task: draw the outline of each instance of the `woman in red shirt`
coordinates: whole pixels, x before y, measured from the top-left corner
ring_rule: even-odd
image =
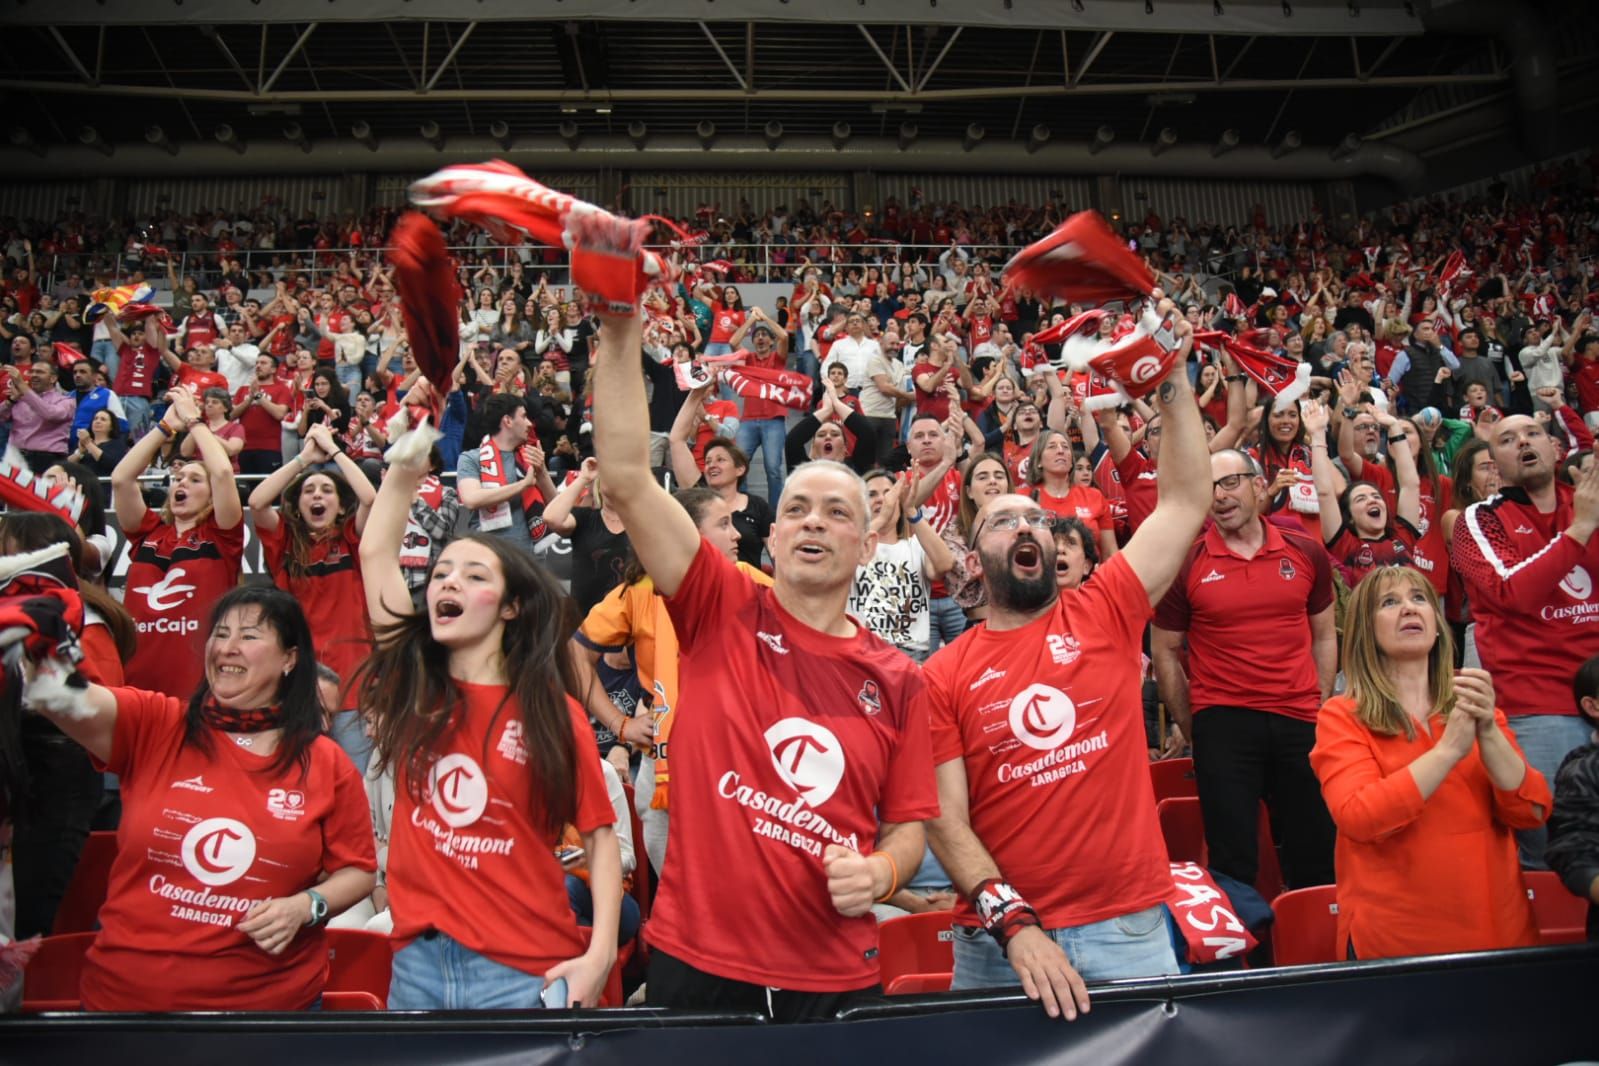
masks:
[[[565,982],[572,1005],[595,1006],[615,958],[622,882],[620,854],[594,736],[581,707],[566,694],[577,689],[566,642],[575,625],[569,600],[530,556],[493,534],[459,537],[443,549],[429,571],[423,611],[415,612],[398,560],[410,505],[429,470],[427,454],[408,433],[394,447],[422,454],[390,464],[359,547],[365,593],[378,643],[360,674],[360,707],[371,717],[380,764],[394,773],[395,793],[387,872],[395,951],[388,1007],[395,1009],[532,1009],[541,1006],[547,983]],[[593,931],[587,948],[575,923],[556,849],[567,823],[582,836],[594,902]]]
[[[202,680],[205,622],[218,599],[238,582],[244,541],[243,510],[234,479],[231,459],[200,414],[193,392],[180,386],[166,394],[170,405],[162,420],[131,448],[112,473],[113,504],[119,526],[129,540],[130,560],[125,579],[124,605],[137,623],[140,646],[125,670],[128,684],[186,699]],[[183,430],[194,440],[201,460],[175,462],[170,469],[171,485],[166,503],[158,513],[146,508],[138,480],[162,446]]]
[[[723,287],[718,303],[712,308],[712,329],[704,351],[706,356],[728,354],[732,351],[731,338],[745,322],[746,316],[741,295],[735,287],[728,285]]]
[[[1422,538],[1416,526],[1420,519],[1420,482],[1408,438],[1397,430],[1398,420],[1385,412],[1375,412],[1382,427],[1390,432],[1389,447],[1397,478],[1397,516],[1391,512],[1380,486],[1368,480],[1354,480],[1340,497],[1336,491],[1336,479],[1324,433],[1331,417],[1325,406],[1309,400],[1301,405],[1305,428],[1311,438],[1312,468],[1318,499],[1323,543],[1347,585],[1352,588],[1377,567],[1392,565],[1413,566],[1416,543]]]
[[[337,447],[327,424],[313,426],[299,455],[256,485],[248,501],[266,564],[275,584],[295,597],[308,617],[317,658],[346,680],[351,679],[370,649],[371,633],[362,606],[365,596],[357,559],[361,533],[377,492],[354,460]],[[335,712],[354,708],[353,690],[347,685]],[[337,470],[314,469],[330,462]]]
[[[123,810],[99,931],[84,960],[79,991],[86,1009],[131,1012],[186,1010],[302,1010],[317,1004],[328,974],[328,948],[322,929],[327,919],[370,894],[376,853],[361,776],[323,731],[309,627],[293,598],[277,589],[253,586],[235,589],[216,603],[207,626],[202,679],[188,702],[160,693],[92,684],[67,707],[31,683],[23,698],[121,779]]]
[[[1546,820],[1553,800],[1546,780],[1526,763],[1502,712],[1495,707],[1492,680],[1485,670],[1454,670],[1452,644],[1435,591],[1423,574],[1405,567],[1385,567],[1354,588],[1345,613],[1344,666],[1350,689],[1322,706],[1311,760],[1335,826],[1339,953],[1363,959],[1532,946],[1540,940],[1520,872],[1513,829],[1538,827]]]
[[[1070,439],[1063,433],[1052,429],[1043,431],[1033,449],[1029,463],[1028,482],[1041,507],[1060,518],[1077,518],[1093,531],[1101,558],[1107,558],[1116,552],[1116,541],[1108,504],[1104,495],[1090,484],[1079,484],[1074,474],[1074,457]]]

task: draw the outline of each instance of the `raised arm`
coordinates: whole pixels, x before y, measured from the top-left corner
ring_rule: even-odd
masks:
[[[674,478],[680,488],[688,488],[699,484],[704,477],[693,455],[690,439],[694,434],[700,418],[701,405],[714,386],[707,385],[691,390],[679,408],[669,432],[669,456]]]
[[[193,391],[179,385],[167,393],[171,408],[191,435],[198,450],[201,463],[205,466],[210,483],[214,519],[221,529],[234,529],[243,519],[243,505],[239,497],[233,472],[231,456],[202,418]]]
[[[701,538],[691,519],[653,478],[649,464],[647,404],[637,362],[642,330],[637,316],[631,314],[625,317],[608,315],[601,318],[595,362],[593,432],[596,455],[604,465],[608,494],[629,532],[630,541],[658,590],[669,596],[676,592],[698,551]]]
[[[358,552],[369,618],[376,627],[390,624],[411,613],[412,600],[399,560],[410,508],[422,483],[431,472],[427,448],[409,449],[401,447],[406,438],[402,437],[396,450],[419,452],[406,461],[390,463],[375,498],[361,538]],[[427,429],[415,429],[407,433],[425,433]]]
[[[1420,481],[1415,457],[1412,453],[1408,435],[1398,431],[1399,420],[1391,415],[1384,414],[1379,417],[1382,426],[1389,434],[1388,445],[1395,472],[1397,515],[1413,527],[1419,528],[1421,520],[1420,495]]]
[[[583,495],[591,489],[598,475],[598,461],[593,457],[584,459],[576,476],[546,503],[542,516],[550,530],[562,536],[568,536],[575,531],[577,524],[572,512]]]
[[[1336,537],[1342,523],[1338,499],[1337,476],[1328,449],[1325,433],[1330,416],[1325,406],[1315,400],[1303,400],[1300,405],[1303,424],[1310,441],[1312,457],[1312,471],[1320,512],[1320,527],[1324,545]]]
[[[1158,476],[1158,500],[1156,508],[1129,541],[1122,553],[1142,582],[1152,604],[1158,604],[1176,576],[1209,510],[1213,492],[1208,451],[1199,409],[1188,380],[1185,362],[1192,340],[1192,328],[1184,319],[1176,320],[1179,347],[1172,371],[1157,389],[1163,435]]]

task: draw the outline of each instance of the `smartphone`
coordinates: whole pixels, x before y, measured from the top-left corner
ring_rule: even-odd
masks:
[[[546,1009],[565,1009],[568,1005],[568,986],[565,978],[557,978],[553,981],[547,982],[541,992],[541,1002]]]
[[[564,865],[582,858],[584,854],[584,849],[573,846],[561,847],[556,852],[556,856],[560,862]]]

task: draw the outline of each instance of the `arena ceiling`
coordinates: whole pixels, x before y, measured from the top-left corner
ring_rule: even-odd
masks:
[[[213,144],[396,138],[539,138],[577,130],[585,134],[690,134],[707,121],[721,134],[826,134],[843,121],[859,136],[894,136],[908,123],[923,137],[963,137],[976,125],[988,140],[1024,140],[1041,124],[1057,139],[1089,141],[1106,125],[1120,142],[1153,142],[1168,128],[1183,142],[1214,142],[1230,129],[1246,144],[1273,144],[1295,130],[1309,143],[1333,144],[1348,133],[1366,134],[1426,90],[1452,86],[1480,97],[1510,92],[1513,50],[1498,33],[1434,30],[1427,16],[1442,5],[1383,0],[799,0],[121,0],[0,0],[0,90],[14,147]],[[1572,73],[1593,64],[1592,33],[1578,4],[1568,26],[1549,24],[1560,69]]]

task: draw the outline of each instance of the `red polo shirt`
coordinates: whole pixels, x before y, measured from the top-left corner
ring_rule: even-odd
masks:
[[[1156,507],[1158,500],[1157,469],[1154,463],[1143,453],[1135,448],[1114,466],[1118,474],[1126,505],[1129,535],[1135,533]]]
[[[1321,702],[1320,684],[1312,652],[1309,617],[1327,609],[1334,597],[1329,559],[1321,546],[1294,530],[1265,521],[1263,546],[1251,560],[1232,553],[1213,524],[1196,540],[1174,584],[1156,611],[1153,625],[1169,631],[1187,631],[1191,706],[1196,713],[1209,706],[1247,707],[1314,722]]]

